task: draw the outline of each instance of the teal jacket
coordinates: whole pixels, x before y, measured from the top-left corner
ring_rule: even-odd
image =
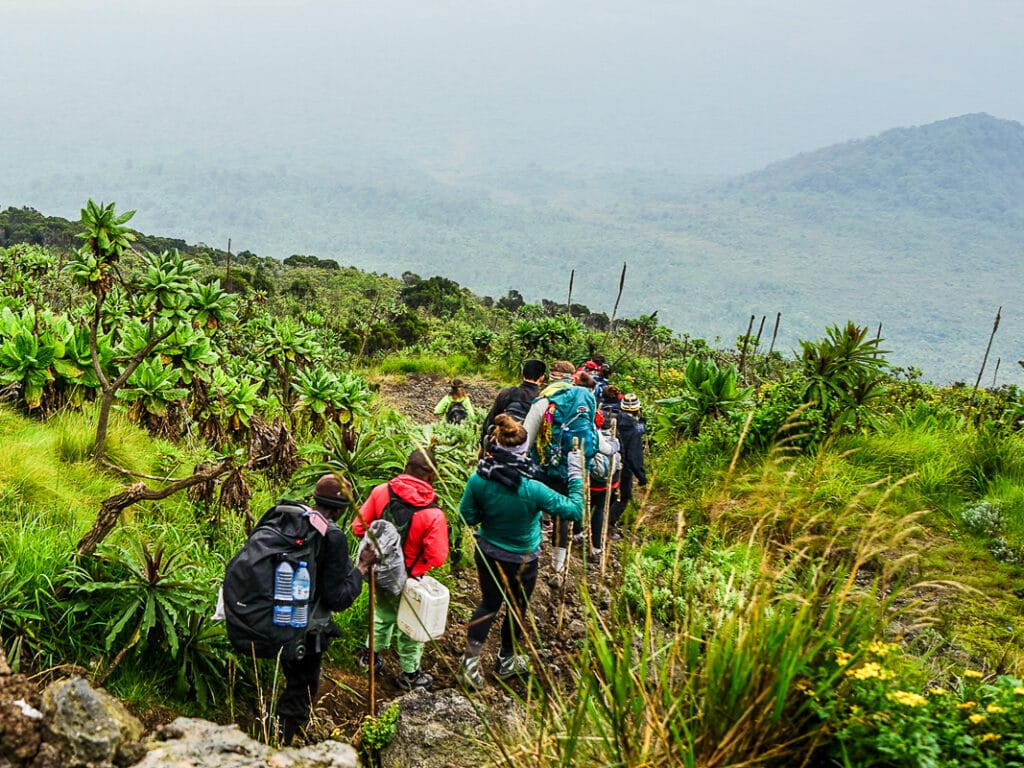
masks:
[[[571,520],[581,520],[583,513],[583,479],[570,480],[568,484],[568,496],[563,496],[537,480],[524,477],[516,491],[496,481],[485,478],[474,472],[468,480],[460,504],[460,514],[468,525],[479,526],[478,535],[484,540],[507,551],[520,554],[532,553],[542,544],[541,511],[546,510],[551,514]]]

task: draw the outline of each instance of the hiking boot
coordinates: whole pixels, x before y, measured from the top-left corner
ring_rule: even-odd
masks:
[[[599,568],[601,564],[602,558],[602,549],[598,548],[591,548],[590,555],[589,566]]]
[[[557,571],[553,573],[548,577],[547,582],[548,586],[552,589],[560,589],[564,583],[565,573],[564,571]]]
[[[416,688],[420,688],[429,689],[434,681],[431,675],[420,670],[411,673],[401,672],[395,679],[396,685],[403,690],[410,691]]]
[[[457,677],[459,682],[469,691],[479,691],[484,688],[485,682],[480,672],[479,667],[480,656],[464,657],[458,671]]]
[[[495,675],[502,680],[506,680],[515,677],[524,677],[530,674],[528,657],[525,655],[515,655],[503,656],[498,654]]]
[[[370,657],[369,650],[367,647],[362,653],[358,660],[359,666],[364,669],[369,669],[370,665]],[[381,652],[374,652],[374,664],[375,670],[381,670],[384,665],[383,656]]]
[[[621,529],[617,528],[612,528],[609,532],[608,536],[609,540],[613,541],[617,541],[622,540],[623,536]]]
[[[577,545],[581,545],[584,541],[585,535],[582,531],[581,533],[574,534],[572,538],[573,543]]]

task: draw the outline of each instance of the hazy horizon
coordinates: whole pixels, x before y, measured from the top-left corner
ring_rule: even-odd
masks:
[[[784,157],[899,127],[923,124],[973,111],[1024,121],[1024,90],[1012,87],[1024,34],[1024,4],[1002,0],[962,3],[916,0],[900,3],[795,0],[785,4],[728,1],[716,3],[522,2],[242,2],[179,0],[86,3],[75,0],[0,0],[6,43],[0,50],[0,83],[6,105],[5,142],[22,159],[33,156],[44,166],[102,153],[139,160],[185,152],[201,158],[231,155],[275,161],[298,155],[362,156],[369,151],[416,161],[430,168],[470,173],[489,168],[529,166],[581,170],[633,168],[725,175],[751,171]]]

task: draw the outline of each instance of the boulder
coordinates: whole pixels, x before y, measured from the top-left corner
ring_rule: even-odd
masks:
[[[502,696],[500,703],[487,702],[482,698],[472,700],[455,689],[446,689],[433,692],[422,689],[417,689],[399,698],[399,713],[394,738],[380,753],[380,764],[386,766],[416,766],[420,768],[474,768],[493,763],[493,755],[482,745],[493,742],[493,731],[508,734],[523,730],[525,719],[522,709],[511,697]]]
[[[94,689],[81,676],[57,681],[46,688],[42,695],[42,713],[48,747],[58,755],[62,765],[72,768],[101,768],[112,765],[127,766],[141,758],[145,751],[141,741],[145,728],[122,704],[104,691]]]
[[[181,717],[158,729],[148,744],[149,751],[134,768],[358,768],[359,762],[355,750],[348,744],[330,740],[299,748],[274,749],[249,737],[235,725],[218,725],[204,720]]]

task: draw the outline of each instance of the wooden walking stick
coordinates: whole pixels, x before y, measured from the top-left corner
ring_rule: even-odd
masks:
[[[556,634],[560,634],[564,618],[565,600],[565,594],[571,558],[572,534],[571,536],[571,526],[567,529],[566,556],[559,592],[559,607],[556,628]],[[580,446],[579,437],[573,437],[573,452],[580,454],[580,465],[583,473],[584,491],[584,499],[587,496],[585,454]],[[561,523],[555,522],[559,527]],[[556,533],[556,543],[558,538]]]
[[[368,638],[369,684],[369,715],[371,718],[375,717],[375,647],[374,618],[375,596],[375,571],[373,567],[370,569],[369,590],[369,629]]]
[[[606,482],[602,526],[601,540],[602,548],[600,574],[600,579],[604,581],[609,550],[608,534],[610,525],[610,508],[613,489],[613,482],[619,453],[614,451],[609,460],[608,474]],[[617,418],[611,418],[610,435],[612,439],[616,439],[617,431]]]

